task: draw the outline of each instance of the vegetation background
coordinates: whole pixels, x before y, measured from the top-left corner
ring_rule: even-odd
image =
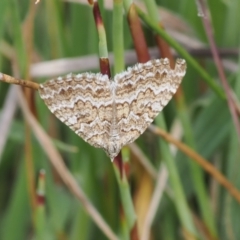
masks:
[[[111,163],[103,150],[93,148],[52,115],[39,97],[37,91],[23,90],[25,99],[17,86],[0,83],[0,240],[29,239],[172,239],[239,239],[240,233],[239,223],[240,219],[240,178],[239,117],[240,75],[239,66],[240,26],[240,1],[234,0],[188,1],[164,0],[136,2],[136,8],[130,0],[99,1],[100,12],[96,3],[77,0],[42,0],[37,4],[32,0],[0,0],[0,72],[26,80],[32,80],[39,83],[51,78],[71,72],[100,72],[99,62],[103,63],[109,56],[112,71],[112,75],[123,70],[128,66],[149,59],[148,50],[151,58],[167,57],[171,59],[178,56],[187,60],[188,68],[179,92],[154,122],[156,126],[166,130],[178,141],[173,149],[173,140],[154,127],[147,131],[133,144],[123,149],[122,158]],[[145,35],[141,36],[141,25]],[[163,52],[171,47],[172,51]]]

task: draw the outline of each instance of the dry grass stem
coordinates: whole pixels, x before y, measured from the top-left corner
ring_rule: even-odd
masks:
[[[214,178],[224,187],[225,187],[228,192],[240,203],[240,191],[230,182],[210,163],[189,147],[183,143],[173,138],[173,137],[163,130],[152,125],[149,128],[152,132],[162,137],[168,142],[174,144],[177,148],[199,164],[202,168],[206,171]]]
[[[1,73],[0,74],[0,81],[2,81],[10,84],[14,84],[29,88],[36,90],[38,90],[39,86],[39,84],[31,81],[29,81],[18,79],[8,75]]]

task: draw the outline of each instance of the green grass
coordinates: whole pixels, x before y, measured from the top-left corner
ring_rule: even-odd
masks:
[[[39,141],[39,135],[31,124],[26,124],[23,111],[20,107],[4,122],[10,111],[6,105],[11,86],[0,82],[0,138],[0,143],[4,142],[4,148],[0,147],[0,239],[6,240],[33,239],[109,239],[112,232],[120,239],[134,239],[131,234],[136,215],[139,239],[145,226],[144,223],[157,181],[139,161],[142,156],[134,155],[128,148],[124,153],[126,176],[122,182],[115,168],[103,150],[94,148],[80,138],[50,113],[36,91],[26,98],[38,122],[51,138],[53,146],[49,146]],[[155,46],[154,34],[159,34],[188,64],[187,72],[182,84],[183,98],[172,100],[155,121],[156,125],[168,131],[214,165],[236,188],[240,189],[239,167],[240,163],[240,151],[237,133],[226,99],[226,93],[221,83],[201,19],[197,14],[197,8],[194,1],[153,1],[145,0],[146,8],[140,15],[149,48]],[[134,49],[126,15],[123,8],[130,5],[131,1],[115,0],[114,9],[105,9],[102,1],[99,2],[106,34],[107,45],[101,42],[99,48],[99,37],[92,11],[93,6],[55,0],[42,2],[30,7],[30,0],[1,0],[0,5],[0,72],[27,80],[42,82],[49,78],[46,74],[32,79],[31,72],[32,64],[56,59],[81,58],[94,54],[96,60],[99,54],[106,57],[106,50],[114,56],[112,75],[127,67],[124,62],[124,54]],[[192,159],[177,150],[176,155],[171,151],[169,143],[147,131],[136,142],[150,164],[158,173],[163,165],[167,167],[169,175],[162,197],[158,202],[151,228],[152,239],[188,239],[189,235],[194,235],[195,239],[223,239],[238,240],[240,233],[239,227],[240,203],[208,173]],[[217,46],[228,50],[235,47],[237,54],[228,53],[222,60],[231,61],[236,67],[236,72],[224,67],[227,80],[238,99],[240,95],[240,78],[238,56],[240,41],[239,15],[240,7],[239,1],[227,1],[211,0],[209,4],[214,35]],[[100,223],[106,223],[110,230],[110,235],[96,223],[95,215],[86,210],[84,202],[79,200],[68,185],[63,182],[66,176],[59,175],[59,169],[52,167],[49,154],[46,149],[57,149],[73,178],[87,197],[87,202],[93,205],[101,217]],[[190,53],[198,47],[192,44],[192,40],[198,40],[210,53],[205,56],[199,56],[197,52]],[[182,42],[170,34],[169,27],[189,37],[188,41]],[[34,192],[41,189],[45,195],[45,204],[37,204]],[[86,71],[101,72],[98,63],[91,70],[86,65],[78,66]],[[39,185],[38,176],[41,169],[46,171],[45,182]],[[165,19],[166,33],[159,28],[156,21]],[[172,129],[177,120],[182,134],[178,135]],[[133,65],[139,60],[132,58],[129,62]],[[171,15],[166,19],[163,11],[167,11]],[[18,105],[19,99],[11,103]],[[43,74],[46,69],[39,69]],[[154,54],[158,54],[157,47]]]

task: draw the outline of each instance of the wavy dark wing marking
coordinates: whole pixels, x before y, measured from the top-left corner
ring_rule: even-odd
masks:
[[[48,81],[40,86],[39,90],[40,96],[53,114],[55,114],[59,119],[73,130],[77,134],[93,146],[98,147],[105,148],[108,143],[109,136],[108,138],[112,117],[112,95],[110,87],[110,81],[106,75],[87,73],[85,74],[80,74],[76,75],[70,74],[65,77],[61,77]]]
[[[119,144],[122,146],[132,142],[138,138],[146,129],[163,108],[170,100],[179,86],[186,71],[186,65],[185,60],[178,59],[176,62],[175,69],[171,69],[169,63],[168,59],[162,59],[158,60],[152,60],[143,64],[137,64],[123,73],[116,75],[114,79],[116,83],[115,98],[117,109],[117,122],[119,126],[120,132],[119,131],[120,140]]]

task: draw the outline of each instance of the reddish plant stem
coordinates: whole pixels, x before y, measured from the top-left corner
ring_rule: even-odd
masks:
[[[156,42],[162,57],[164,58],[168,58],[169,59],[171,68],[174,68],[175,64],[175,60],[171,51],[169,44],[163,40],[160,36],[157,35],[156,38]],[[177,104],[178,104],[183,101],[184,101],[184,97],[183,93],[182,86],[180,85],[175,95],[174,96],[175,101],[176,99]],[[164,29],[164,28],[161,23],[160,26],[161,27]]]
[[[123,179],[124,170],[124,166],[122,158],[122,156],[121,151],[115,158],[113,162],[113,164],[115,164],[119,170],[121,179]]]
[[[97,28],[101,26],[105,27],[104,26],[102,19],[101,14],[98,3],[99,2],[95,1],[93,3],[93,12],[95,23]]]
[[[101,29],[100,28],[104,29],[104,25],[102,19],[98,3],[94,1],[93,6],[93,13],[95,22],[97,29]],[[100,64],[100,70],[102,74],[104,74],[108,75],[109,79],[111,78],[111,74],[110,69],[109,59],[105,57],[100,56],[99,62]],[[118,168],[120,173],[121,179],[123,176],[123,172],[124,170],[122,156],[121,151],[116,158],[114,159],[114,163]],[[100,32],[99,30],[98,32]]]
[[[108,58],[101,58],[99,59],[100,69],[101,73],[104,74],[108,75],[109,79],[111,78],[111,74],[109,60]]]
[[[150,60],[150,56],[148,50],[147,45],[142,28],[139,18],[136,11],[135,6],[136,5],[132,4],[128,12],[128,21],[134,45],[137,55],[138,62],[143,63],[148,62],[146,61]]]
[[[93,4],[93,14],[96,26],[98,30],[99,35],[102,34],[103,34],[101,30],[104,29],[104,24],[101,15],[100,9],[98,3],[99,2],[94,1]],[[111,78],[110,66],[108,57],[105,57],[100,55],[99,63],[100,65],[100,70],[102,74],[104,74],[108,75],[109,78]],[[104,31],[105,33],[105,30]],[[100,39],[100,36],[99,37]]]
[[[41,170],[39,174],[39,177],[38,190],[36,194],[36,199],[38,207],[39,206],[43,205],[44,207],[45,203],[45,171]]]
[[[168,58],[169,59],[171,68],[174,68],[175,64],[175,61],[172,53],[170,47],[167,42],[166,42],[158,35],[155,36],[155,37],[157,45],[161,54],[161,57],[166,58]],[[165,29],[164,28],[162,24],[159,24],[161,28]]]
[[[137,224],[135,224],[131,232],[131,240],[139,240],[139,234],[138,233]]]

